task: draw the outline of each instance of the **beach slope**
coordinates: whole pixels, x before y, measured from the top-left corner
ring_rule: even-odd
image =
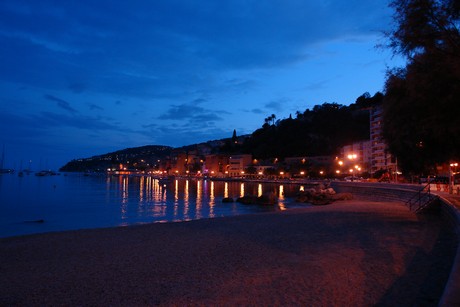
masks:
[[[357,201],[339,201],[331,205],[289,210],[288,211],[174,223],[64,232],[0,239],[0,306],[26,305],[31,306],[76,306],[229,305],[292,305],[315,306],[418,305],[436,306],[447,279],[455,250],[454,237],[441,227],[441,219],[417,216],[400,203]]]

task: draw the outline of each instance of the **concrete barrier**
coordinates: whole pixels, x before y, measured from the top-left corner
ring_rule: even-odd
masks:
[[[439,303],[439,306],[460,306],[460,245],[457,245],[457,249],[450,275],[444,290],[443,294]],[[458,244],[460,238],[460,213],[458,209],[452,202],[445,198],[439,195],[439,199],[443,216],[446,220],[452,227],[456,235]]]

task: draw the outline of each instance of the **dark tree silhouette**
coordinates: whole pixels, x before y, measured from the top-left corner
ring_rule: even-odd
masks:
[[[237,142],[237,138],[236,129],[234,129],[232,137],[232,143],[236,144]]]
[[[396,155],[403,169],[410,172],[421,173],[427,171],[436,164],[458,159],[460,155],[460,127],[459,123],[460,105],[460,35],[458,27],[460,20],[458,1],[408,0],[395,0],[391,5],[395,10],[396,27],[389,35],[390,46],[396,54],[406,56],[407,64],[405,68],[394,69],[388,73],[385,87],[386,91],[384,101],[384,134],[391,151]]]
[[[253,154],[257,158],[263,159],[276,157],[280,159],[291,156],[311,156],[337,154],[341,146],[357,141],[369,139],[369,114],[366,108],[376,102],[381,100],[382,95],[378,93],[372,97],[368,95],[361,99],[363,107],[357,107],[355,103],[347,107],[336,103],[327,103],[315,106],[312,110],[308,109],[303,112],[296,111],[296,120],[291,117],[274,122],[276,118],[274,114],[266,118],[263,127],[253,132],[250,138],[245,141],[242,148],[244,152]]]

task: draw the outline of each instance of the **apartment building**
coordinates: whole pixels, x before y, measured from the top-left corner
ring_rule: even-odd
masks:
[[[360,168],[359,173],[369,172],[371,171],[372,159],[372,144],[370,140],[356,142],[355,143],[342,147],[341,152],[342,161],[343,165],[353,168]]]
[[[248,154],[244,154],[240,155],[233,155],[229,157],[229,162],[228,175],[231,177],[236,177],[243,176],[243,173],[246,167],[250,166],[252,163],[252,155]]]
[[[370,170],[371,174],[377,171],[382,170],[388,171],[391,173],[397,170],[397,162],[395,157],[389,152],[386,144],[383,138],[383,108],[380,104],[379,106],[375,106],[370,109],[370,130],[371,152],[371,166]]]

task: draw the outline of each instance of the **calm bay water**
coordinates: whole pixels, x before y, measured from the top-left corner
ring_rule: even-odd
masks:
[[[297,185],[247,182],[229,182],[191,179],[176,179],[165,182],[148,176],[131,177],[127,176],[84,176],[80,174],[70,174],[40,177],[32,174],[20,177],[16,174],[2,174],[0,178],[0,237],[4,237],[54,231],[121,226],[158,222],[174,222],[280,210],[302,206],[291,201],[287,195],[293,195],[301,187]],[[235,198],[246,195],[259,195],[274,191],[279,197],[278,206],[268,206],[246,205],[238,203],[223,203],[222,198],[227,197]]]

